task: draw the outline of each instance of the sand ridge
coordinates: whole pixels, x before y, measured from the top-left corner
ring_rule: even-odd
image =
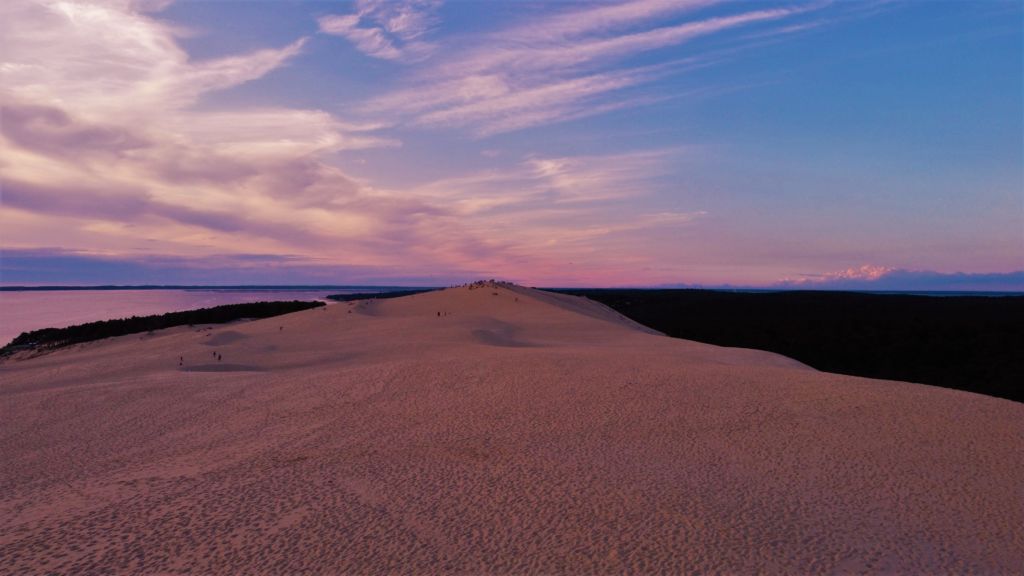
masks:
[[[180,328],[89,343],[34,358],[0,364],[0,573],[335,573],[769,572],[773,573],[952,572],[1010,574],[1024,564],[1024,405],[953,390],[821,373],[776,354],[711,346],[660,336],[591,301],[512,286],[484,283],[401,298],[345,303],[275,318],[211,328]]]

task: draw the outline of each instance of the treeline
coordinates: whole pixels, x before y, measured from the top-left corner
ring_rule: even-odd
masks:
[[[22,350],[52,349],[79,343],[136,333],[146,332],[183,325],[224,323],[240,319],[261,319],[324,306],[324,301],[276,301],[233,304],[178,312],[93,322],[62,328],[46,328],[23,333],[0,349],[0,355],[6,355]]]
[[[566,289],[559,292],[583,296],[603,303],[634,320],[671,336],[725,346],[761,349],[783,354],[823,371],[883,379],[909,381],[965,390],[1024,402],[1024,296],[927,296],[805,291],[799,292],[747,293],[708,290],[662,290]]]
[[[371,299],[385,299],[402,297],[438,290],[438,288],[416,288],[418,289],[398,290],[375,292],[347,294],[328,295],[327,298],[336,301],[342,302]]]

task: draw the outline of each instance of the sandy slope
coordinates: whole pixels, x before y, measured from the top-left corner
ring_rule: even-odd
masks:
[[[1024,565],[1024,405],[969,393],[820,373],[772,353],[709,346],[659,336],[592,302],[522,288],[454,289],[393,300],[336,305],[277,318],[200,330],[183,328],[92,343],[0,367],[0,574],[92,572],[296,573],[441,572],[478,573],[714,571],[791,573],[944,572],[1014,573]]]

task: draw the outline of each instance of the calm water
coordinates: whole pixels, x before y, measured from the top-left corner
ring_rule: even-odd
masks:
[[[157,290],[65,290],[43,291],[0,291],[0,347],[23,332],[48,327],[64,327],[93,321],[187,310],[229,304],[262,301],[289,300],[320,300],[330,294],[366,292],[374,290],[329,289],[281,289],[277,290],[211,289],[163,289]]]

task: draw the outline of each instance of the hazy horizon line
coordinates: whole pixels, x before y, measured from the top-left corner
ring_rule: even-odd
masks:
[[[373,289],[381,290],[442,289],[464,285],[460,284],[433,285],[333,284],[232,284],[228,285],[212,284],[102,284],[93,285],[0,285],[0,292],[38,291],[133,290],[297,290],[318,291],[335,289],[342,290]],[[847,288],[823,286],[779,286],[703,285],[674,285],[574,286],[527,286],[538,289],[565,290],[701,290],[724,291],[792,292],[896,293],[929,294],[989,294],[1024,295],[1024,290],[974,289],[968,290],[958,289],[936,290],[905,288]]]

